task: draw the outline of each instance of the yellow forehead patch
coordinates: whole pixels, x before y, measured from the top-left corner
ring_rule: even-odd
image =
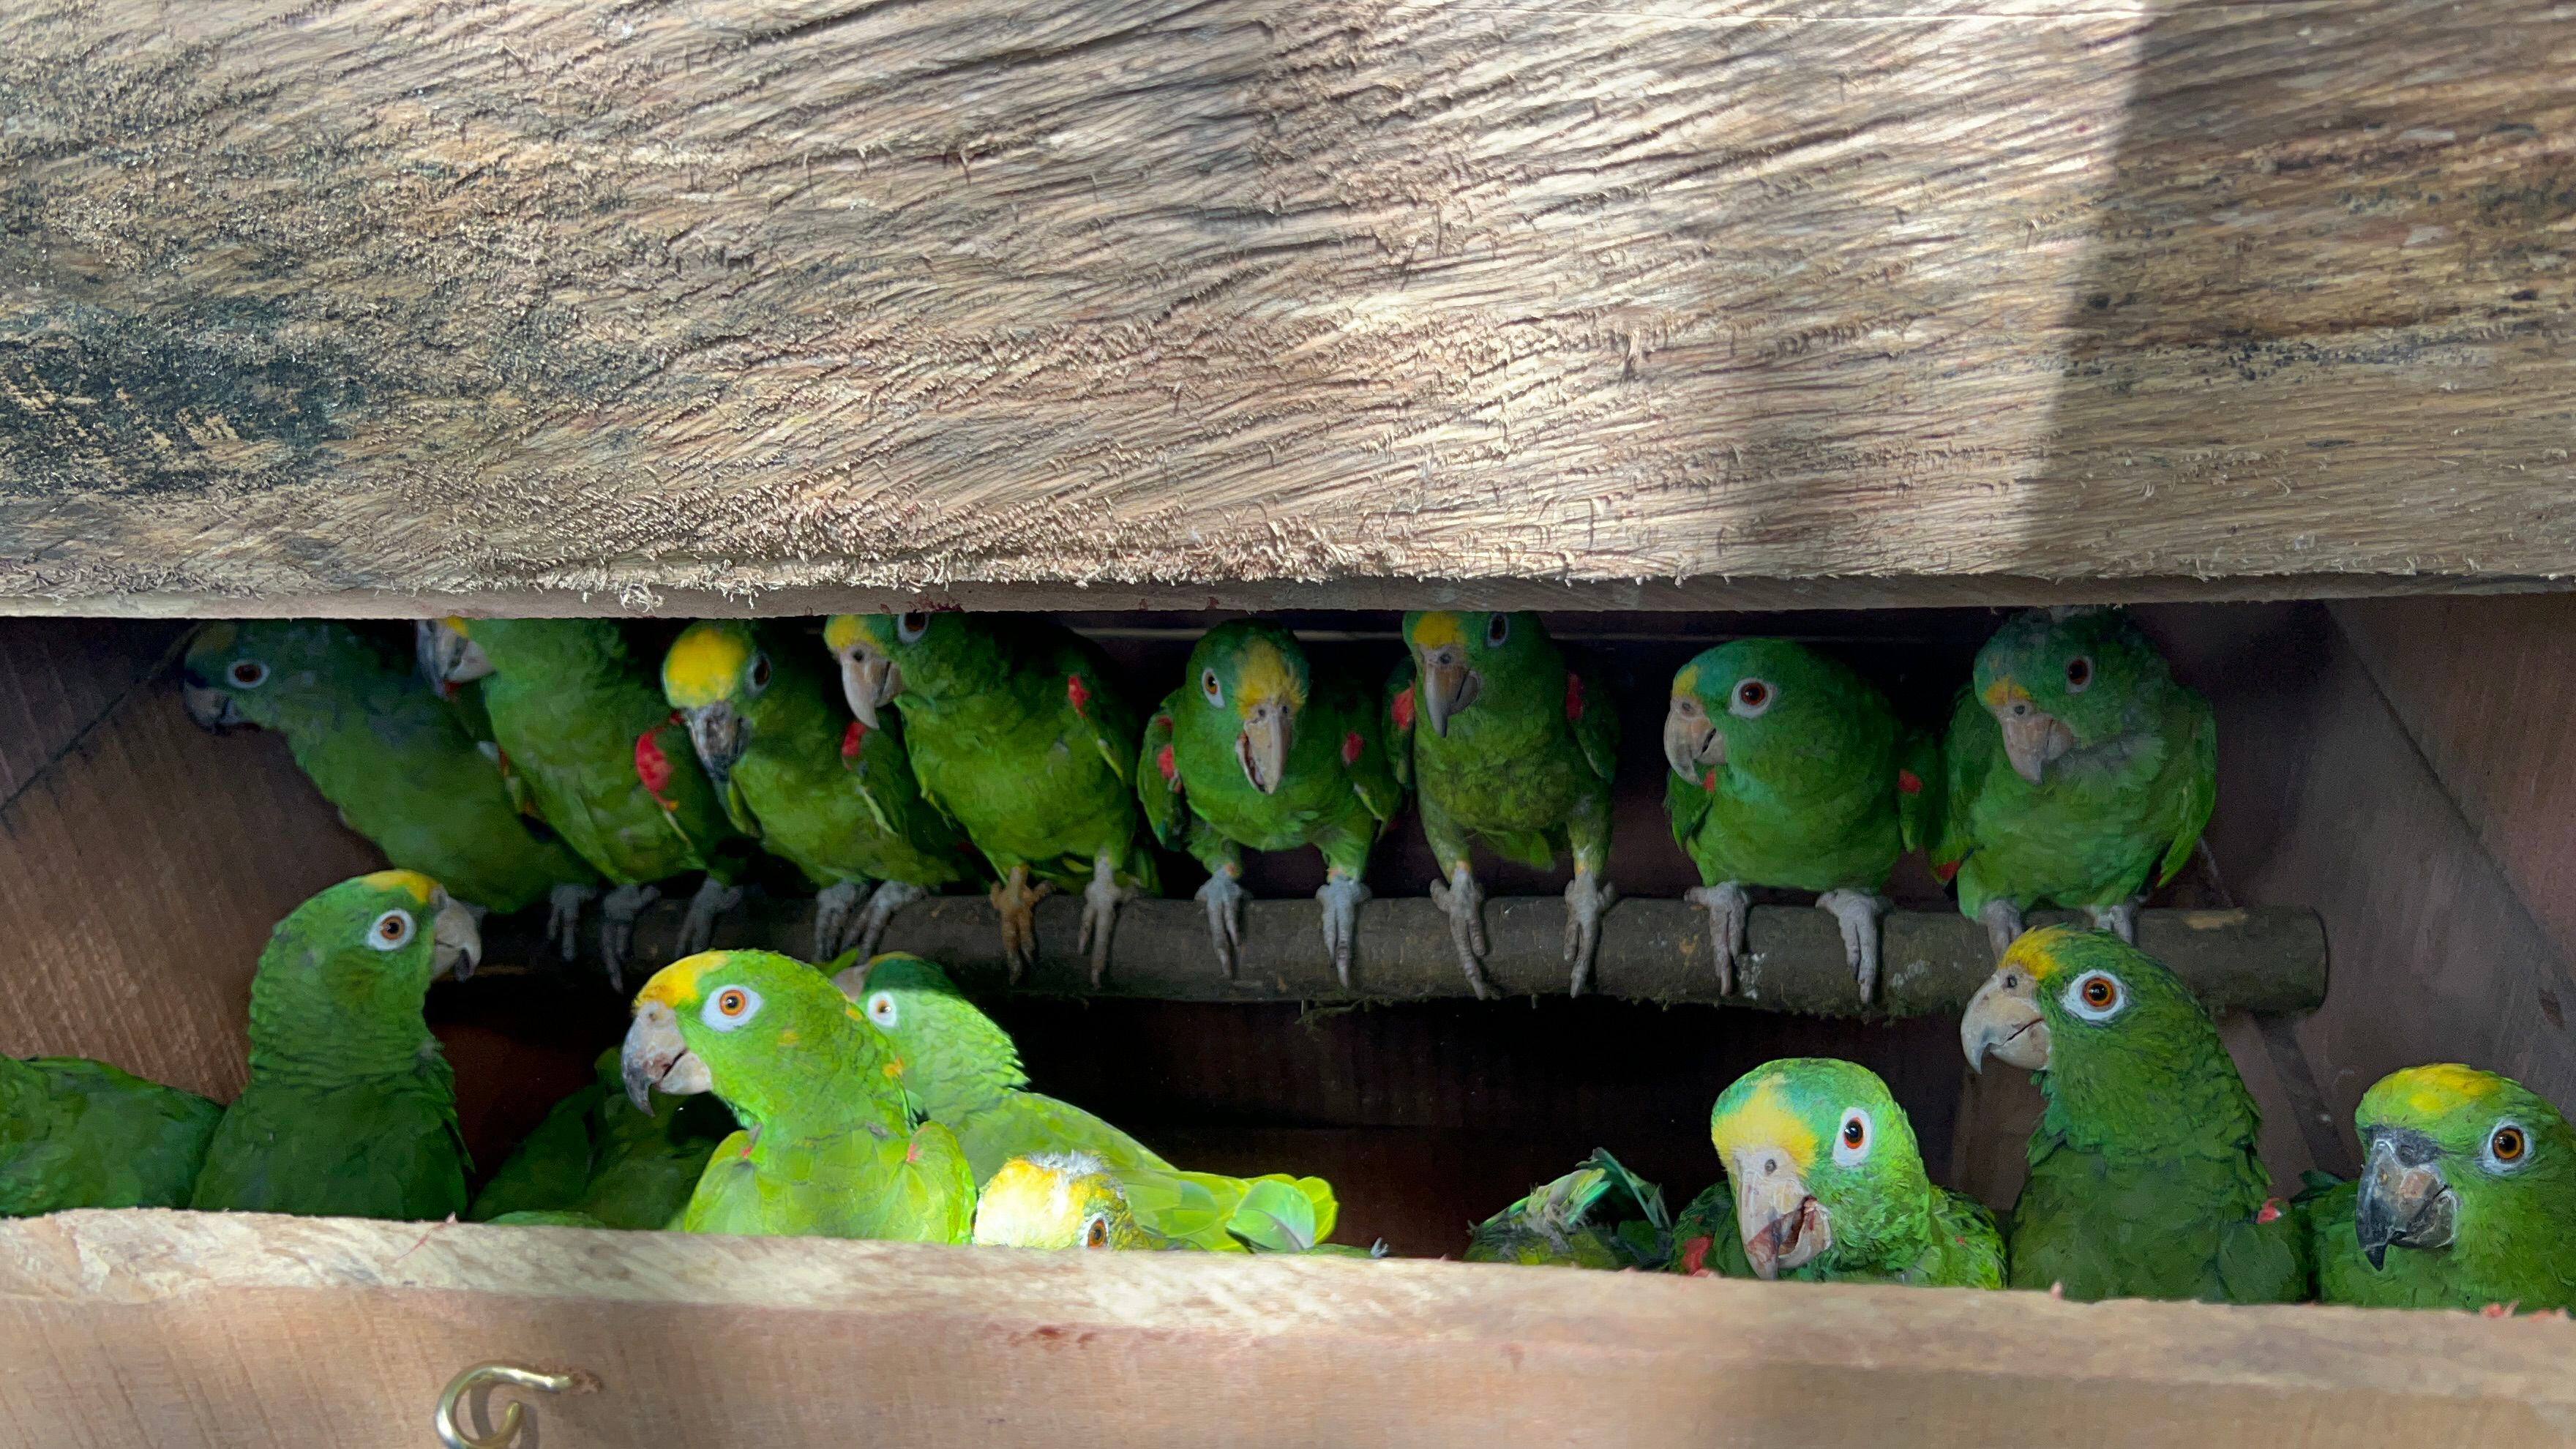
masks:
[[[719,952],[702,952],[672,963],[663,968],[648,981],[636,999],[640,1002],[655,1002],[677,1009],[693,1003],[698,998],[701,978],[723,958]]]
[[[2502,1083],[2493,1075],[2459,1064],[2443,1063],[2408,1068],[2392,1075],[2384,1087],[2400,1094],[2408,1111],[2433,1116],[2461,1103],[2479,1101],[2498,1095]]]
[[[730,697],[754,651],[746,631],[718,624],[701,623],[690,626],[672,646],[663,664],[663,682],[671,704],[685,709],[716,703]]]
[[[1412,642],[1418,647],[1427,649],[1462,644],[1464,639],[1461,617],[1455,612],[1440,611],[1426,613],[1417,620],[1412,631]]]
[[[830,616],[825,623],[823,638],[827,647],[834,654],[844,653],[867,642],[858,615],[843,614]]]
[[[1684,667],[1674,678],[1671,693],[1674,698],[1696,694],[1699,672],[1697,664]]]
[[[1989,709],[2001,709],[2016,701],[2027,701],[2030,697],[2025,689],[2008,675],[1997,679],[1982,692],[1980,697]]]
[[[436,881],[419,872],[401,869],[389,869],[360,877],[370,888],[382,891],[401,890],[408,892],[418,904],[427,905],[438,888]]]
[[[449,616],[439,622],[446,628],[461,637],[470,637],[470,630],[468,620],[458,616]]]
[[[1298,688],[1294,672],[1283,654],[1268,640],[1256,638],[1246,642],[1238,677],[1235,702],[1239,710],[1247,710],[1256,704],[1284,698],[1293,710],[1306,702]]]
[[[1791,1109],[1783,1087],[1784,1077],[1775,1072],[1758,1080],[1751,1094],[1733,1108],[1713,1119],[1711,1127],[1712,1141],[1722,1159],[1731,1160],[1736,1150],[1755,1147],[1774,1147],[1786,1153],[1802,1175],[1812,1169],[1819,1142],[1812,1128]]]
[[[2075,934],[2069,927],[2048,926],[2030,930],[2015,940],[1998,963],[2000,967],[2018,967],[2037,981],[2045,982],[2062,967],[2055,948]]]

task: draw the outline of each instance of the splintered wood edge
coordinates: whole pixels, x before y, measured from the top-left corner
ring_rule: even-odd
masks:
[[[2084,1305],[2036,1294],[1846,1285],[1779,1284],[1409,1260],[1060,1253],[900,1244],[128,1210],[75,1212],[0,1224],[0,1301],[150,1305],[248,1289],[382,1294],[390,1313],[411,1293],[830,1313],[857,1334],[946,1319],[1067,1332],[1140,1330],[1234,1340],[1403,1338],[1601,1355],[1681,1355],[1708,1371],[1799,1365],[2004,1379],[2044,1378],[2076,1390],[2088,1378],[2289,1391],[2363,1390],[2416,1398],[2506,1397],[2576,1413],[2576,1323],[2554,1318],[2486,1319],[2474,1314],[2294,1306],[2231,1308],[2139,1301]]]

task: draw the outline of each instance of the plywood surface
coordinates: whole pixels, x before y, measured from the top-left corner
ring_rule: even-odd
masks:
[[[2576,17],[2499,0],[2334,6],[2201,3],[1534,6],[1225,0],[899,6],[709,0],[652,8],[106,1],[14,7],[1,26],[0,598],[13,608],[115,610],[759,607],[905,600],[1249,602],[1533,598],[1570,580],[1588,603],[1911,601],[2508,586],[2576,571],[2568,423],[2576,402],[2560,159],[2576,134]]]

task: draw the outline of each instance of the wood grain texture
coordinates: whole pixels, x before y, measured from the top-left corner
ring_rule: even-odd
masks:
[[[2564,155],[2576,132],[2576,17],[2496,0],[2393,0],[2364,7],[2129,0],[2088,7],[1877,0],[1576,8],[1362,0],[902,6],[712,0],[654,8],[102,1],[14,8],[0,27],[0,278],[0,594],[12,607],[150,612],[650,606],[1060,602],[1079,586],[1168,602],[1528,597],[1570,581],[1625,607],[2515,586],[2576,573]]]
[[[135,1212],[75,1214],[0,1226],[0,1343],[21,1370],[0,1376],[0,1422],[12,1441],[70,1446],[332,1446],[413,1442],[441,1386],[464,1365],[493,1358],[597,1375],[600,1391],[533,1407],[544,1445],[759,1444],[779,1449],[867,1442],[944,1445],[1609,1442],[1644,1445],[1991,1445],[2001,1423],[2035,1443],[2323,1446],[2351,1442],[2560,1444],[2576,1409],[2576,1327],[2561,1321],[2317,1308],[2223,1308],[2131,1302],[2090,1306],[1976,1291],[1768,1284],[1452,1264],[1088,1254]]]

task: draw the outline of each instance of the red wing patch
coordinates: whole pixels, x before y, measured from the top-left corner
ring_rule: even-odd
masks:
[[[672,771],[670,761],[657,740],[658,728],[638,736],[634,752],[637,778],[654,798],[666,810],[674,808],[673,802],[664,795],[670,783]]]
[[[1565,705],[1566,718],[1570,721],[1580,721],[1585,709],[1584,684],[1579,675],[1569,671],[1567,675]]]
[[[1682,1262],[1685,1273],[1696,1275],[1705,1271],[1705,1260],[1713,1241],[1710,1236],[1699,1236],[1685,1241],[1682,1250]]]
[[[1705,773],[1701,783],[1703,789],[1714,793],[1715,785],[1715,772],[1713,766]]]
[[[1937,880],[1945,885],[1951,882],[1960,868],[1960,862],[1945,862],[1935,864],[1932,869]]]
[[[2256,1216],[2255,1221],[2259,1224],[2269,1224],[2279,1219],[2282,1214],[2282,1204],[2278,1198],[2267,1198]]]
[[[840,746],[840,755],[846,761],[855,760],[861,753],[867,729],[863,722],[853,719],[847,724]]]
[[[1897,786],[1901,793],[1910,796],[1919,795],[1924,787],[1921,780],[1912,770],[1900,769],[1897,779]]]
[[[1156,768],[1168,785],[1176,780],[1177,771],[1173,746],[1167,743],[1160,748],[1155,757]]]
[[[1413,730],[1415,717],[1414,689],[1409,685],[1392,700],[1391,710],[1395,721],[1401,729],[1408,731]]]
[[[1364,744],[1362,735],[1354,730],[1347,733],[1342,744],[1341,755],[1346,765],[1355,764],[1363,752]]]
[[[922,1153],[919,1141],[917,1139],[907,1146],[906,1163],[916,1165],[922,1160]]]
[[[1071,706],[1079,716],[1087,717],[1085,710],[1092,693],[1084,684],[1079,674],[1068,674],[1067,679],[1066,695]]]

